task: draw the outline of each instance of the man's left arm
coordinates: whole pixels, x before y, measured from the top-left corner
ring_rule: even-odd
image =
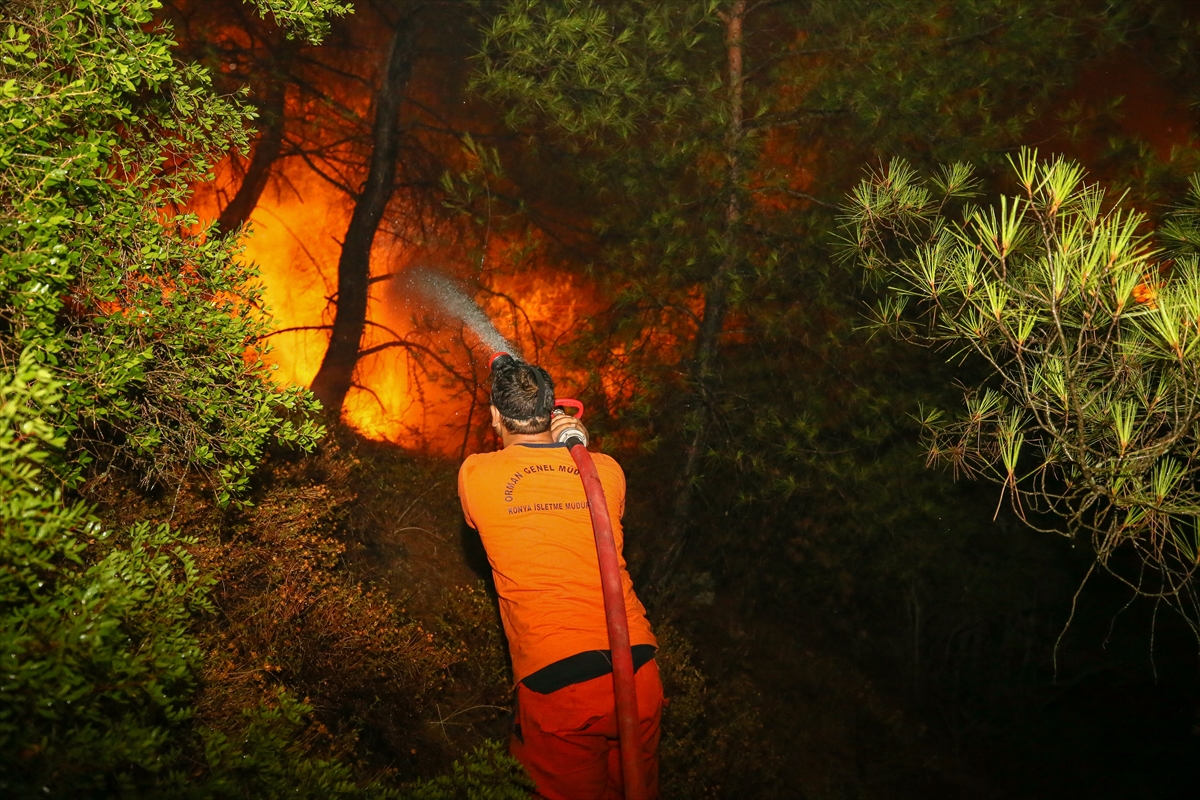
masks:
[[[598,453],[595,460],[604,462],[602,467],[598,465],[604,474],[603,483],[606,499],[610,505],[615,505],[617,510],[617,518],[623,520],[626,507],[626,478],[623,470],[617,461],[610,456]]]

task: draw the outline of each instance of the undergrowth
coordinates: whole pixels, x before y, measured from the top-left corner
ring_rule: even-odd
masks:
[[[153,495],[110,473],[87,488],[92,535],[77,567],[60,568],[57,579],[65,608],[45,605],[46,619],[29,621],[24,634],[42,643],[23,656],[26,667],[84,675],[88,680],[28,682],[28,708],[3,708],[17,751],[6,757],[5,796],[78,795],[82,797],[147,796],[199,798],[288,797],[525,798],[528,780],[506,753],[512,678],[494,595],[465,562],[460,519],[452,495],[453,465],[417,462],[392,448],[330,436],[318,453],[300,458],[277,457],[265,466],[247,505],[221,507],[200,483]],[[664,795],[675,798],[769,796],[774,766],[755,711],[760,699],[747,684],[713,685],[698,667],[686,637],[661,625],[659,663],[671,702],[664,716],[662,767]],[[98,644],[71,644],[80,624],[65,606],[82,596],[101,606],[85,622],[101,624]],[[52,708],[38,705],[65,686],[74,691]],[[118,655],[133,652],[142,660],[120,662]]]
[[[155,496],[112,474],[90,485],[86,496],[99,516],[85,531],[132,530],[128,535],[105,534],[81,557],[98,561],[63,578],[98,577],[115,586],[111,599],[93,585],[87,594],[108,608],[104,634],[144,657],[142,667],[96,663],[96,645],[65,666],[110,684],[125,675],[138,682],[106,702],[103,690],[77,679],[78,689],[51,716],[40,699],[59,690],[53,685],[32,686],[30,708],[0,707],[11,729],[29,729],[28,721],[49,716],[51,732],[39,739],[31,728],[4,770],[6,796],[56,795],[197,797],[525,797],[527,780],[499,743],[483,735],[446,737],[439,722],[447,697],[470,698],[497,657],[472,647],[492,617],[490,608],[473,587],[450,587],[434,628],[406,613],[403,596],[356,579],[346,559],[347,520],[356,512],[351,476],[359,461],[330,438],[320,454],[268,464],[249,504],[220,508],[208,486],[189,485]],[[47,607],[49,638],[72,639],[55,607]],[[21,663],[46,672],[52,668],[27,653]],[[138,715],[125,725],[122,707]]]

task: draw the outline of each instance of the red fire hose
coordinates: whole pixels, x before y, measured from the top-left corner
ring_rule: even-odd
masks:
[[[648,796],[639,733],[639,720],[632,658],[624,595],[616,546],[605,496],[595,465],[581,438],[574,434],[565,441],[579,471],[587,497],[597,550],[612,663],[619,741],[626,800],[646,800]],[[558,400],[558,405],[572,406],[582,413],[582,406],[576,401]]]

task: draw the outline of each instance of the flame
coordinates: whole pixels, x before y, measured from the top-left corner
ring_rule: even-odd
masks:
[[[381,227],[370,255],[372,284],[355,384],[344,400],[343,419],[361,434],[432,454],[456,455],[468,447],[483,447],[490,436],[486,413],[487,353],[483,353],[474,336],[419,297],[406,296],[390,278],[411,266],[440,266],[449,276],[461,278],[465,271],[460,254],[446,256],[444,264],[427,249],[404,244]],[[257,267],[264,289],[264,307],[274,322],[263,359],[280,385],[311,385],[324,356],[336,307],[329,301],[336,291],[340,242],[354,208],[348,198],[304,166],[286,161],[275,165],[281,176],[264,192],[251,216],[241,258]],[[477,298],[502,335],[516,343],[526,358],[551,369],[564,396],[580,390],[587,371],[571,368],[559,354],[560,345],[571,341],[574,329],[598,308],[596,289],[582,277],[551,268],[519,269],[517,262],[528,249],[527,241],[513,242],[492,233],[483,260],[489,285]],[[221,187],[237,183],[231,162],[219,168],[217,180],[199,190],[190,207],[203,218],[213,218],[219,210]]]
[[[597,308],[595,287],[553,264],[530,264],[542,247],[531,235],[473,231],[467,218],[444,221],[436,213],[405,208],[403,194],[398,193],[378,230],[370,256],[371,290],[354,383],[343,404],[343,420],[366,436],[434,454],[452,455],[488,444],[491,436],[486,411],[487,357],[471,333],[417,297],[406,297],[391,277],[412,266],[436,269],[462,281],[474,273],[479,301],[504,337],[516,344],[524,356],[549,368],[560,386],[573,393],[581,387],[586,371],[569,368],[559,353],[575,327]],[[314,61],[337,61],[337,71],[292,64],[305,73],[306,89],[290,85],[285,97],[289,141],[302,140],[311,162],[292,156],[274,162],[271,179],[251,215],[242,258],[258,267],[264,289],[264,305],[274,322],[264,359],[280,385],[311,385],[328,347],[341,244],[353,212],[353,199],[318,174],[315,167],[351,186],[363,178],[347,165],[364,165],[362,146],[390,29],[368,13],[343,22],[345,35],[312,52]],[[439,109],[436,125],[468,129],[472,103],[445,103],[446,69],[421,61],[407,90],[421,108]],[[198,188],[189,208],[203,219],[214,219],[240,185],[243,162],[236,156],[218,165],[214,180]],[[194,32],[247,49],[255,42],[236,26],[213,14],[207,4],[186,2]],[[468,159],[456,138],[418,132],[424,147],[449,165]],[[481,238],[482,258],[465,243]],[[349,72],[360,75],[359,81],[335,77]]]
[[[460,243],[472,237],[466,230],[430,238],[443,244],[418,246],[388,228],[404,225],[404,209],[393,206],[376,236],[370,259],[373,280],[354,384],[343,404],[343,420],[363,435],[427,453],[450,456],[485,448],[492,439],[486,409],[487,357],[472,334],[425,302],[403,293],[400,283],[388,279],[411,267],[434,268],[461,280],[469,273],[479,274],[477,300],[503,337],[515,343],[524,357],[551,370],[560,396],[590,396],[612,414],[635,404],[645,367],[676,364],[685,355],[705,306],[701,290],[695,288],[674,305],[642,310],[621,343],[600,347],[590,365],[568,363],[566,346],[605,309],[605,292],[597,283],[548,260],[546,243],[526,230],[510,234],[489,230],[481,256]],[[340,244],[353,212],[352,200],[297,159],[283,159],[274,165],[274,176],[252,213],[241,257],[257,267],[264,287],[263,303],[274,322],[263,359],[280,385],[311,385],[326,352],[333,318]],[[214,217],[240,179],[232,159],[219,165],[216,180],[198,189],[191,207],[202,219]]]

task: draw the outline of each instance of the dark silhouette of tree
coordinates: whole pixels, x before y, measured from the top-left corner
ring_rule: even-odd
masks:
[[[283,153],[286,122],[285,104],[288,85],[286,68],[296,49],[294,42],[285,40],[270,54],[269,71],[264,77],[262,93],[254,98],[258,114],[257,126],[259,134],[237,190],[218,216],[216,224],[219,234],[231,233],[246,223],[268,183],[272,167]]]
[[[248,89],[248,100],[258,114],[252,125],[257,133],[248,160],[231,154],[231,166],[237,180],[237,188],[221,210],[216,221],[217,234],[228,234],[237,230],[248,221],[270,179],[273,166],[285,152],[288,87],[296,85],[293,69],[295,60],[306,44],[260,17],[239,0],[209,0],[203,3],[192,0],[175,0],[164,5],[164,13],[179,40],[180,54],[198,60],[210,69],[216,88],[224,94]]]
[[[695,337],[690,379],[697,401],[697,417],[685,445],[683,466],[674,489],[674,500],[660,555],[651,562],[646,574],[649,592],[666,581],[674,571],[688,536],[694,485],[702,464],[714,403],[712,386],[719,356],[720,339],[729,305],[729,296],[733,274],[739,267],[742,256],[739,230],[742,219],[742,156],[745,134],[743,33],[746,10],[746,0],[735,0],[724,15],[727,100],[724,151],[727,164],[722,244],[723,254],[719,264],[704,286],[704,307]]]
[[[310,388],[329,414],[338,415],[352,383],[365,324],[370,280],[370,254],[379,224],[392,197],[401,135],[400,109],[414,67],[418,8],[409,8],[396,24],[385,62],[380,85],[375,96],[371,156],[366,180],[356,199],[355,207],[343,243],[338,265],[336,309],[329,346]]]

